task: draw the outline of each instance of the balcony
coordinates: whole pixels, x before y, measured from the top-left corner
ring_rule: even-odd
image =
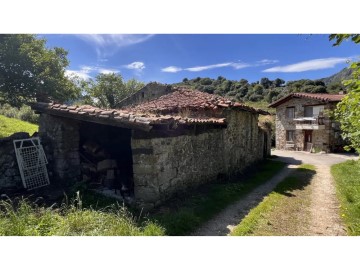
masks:
[[[303,117],[299,118],[295,118],[293,119],[295,122],[295,126],[297,130],[321,130],[325,129],[324,118],[325,117]]]

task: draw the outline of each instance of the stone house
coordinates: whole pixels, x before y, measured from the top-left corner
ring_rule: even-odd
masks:
[[[228,100],[222,97],[193,90],[152,83],[123,101],[120,109],[105,110],[89,106],[70,106],[52,103],[36,103],[31,106],[40,116],[39,134],[49,162],[49,170],[53,180],[63,183],[78,181],[85,181],[98,188],[106,187],[112,192],[118,189],[123,196],[131,196],[140,207],[151,208],[170,198],[174,193],[209,182],[237,176],[247,167],[263,159],[270,154],[270,130],[258,125],[258,116],[267,112]]]
[[[340,128],[338,123],[334,121],[329,117],[329,113],[335,109],[336,105],[344,96],[343,94],[328,94],[306,93],[292,93],[270,104],[269,107],[276,108],[276,118],[275,122],[276,128],[276,149],[288,150],[317,151],[333,152],[338,150],[342,147],[344,143],[340,135]]]

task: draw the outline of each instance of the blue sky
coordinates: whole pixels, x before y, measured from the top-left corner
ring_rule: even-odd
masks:
[[[306,78],[311,79],[317,79],[329,76],[348,66],[347,61],[358,59],[360,47],[350,42],[344,42],[341,46],[333,47],[326,34],[315,34],[311,35],[303,34],[183,34],[133,35],[129,34],[103,35],[87,34],[81,35],[69,34],[53,35],[40,35],[47,39],[47,45],[51,47],[56,46],[62,47],[69,51],[70,65],[67,70],[67,74],[76,74],[86,79],[93,78],[99,73],[115,72],[120,74],[126,79],[135,78],[146,83],[152,81],[164,83],[171,83],[180,82],[184,78],[208,77],[215,78],[222,76],[232,80],[246,79],[252,82],[264,77],[272,79],[281,78],[286,81]]]

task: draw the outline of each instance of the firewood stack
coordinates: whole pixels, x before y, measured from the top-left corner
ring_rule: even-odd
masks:
[[[82,180],[90,185],[88,187],[95,188],[101,188],[103,187],[114,190],[115,194],[119,191],[123,198],[130,196],[129,191],[129,187],[127,187],[125,182],[121,177],[121,176],[117,160],[113,159],[101,146],[96,143],[92,141],[86,141],[83,145],[80,152],[81,162]]]

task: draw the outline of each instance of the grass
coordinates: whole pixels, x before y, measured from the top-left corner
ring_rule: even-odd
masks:
[[[207,192],[193,195],[177,204],[175,208],[170,209],[167,213],[160,213],[150,216],[141,216],[136,212],[119,204],[115,199],[109,198],[87,191],[82,198],[77,195],[75,199],[61,203],[59,207],[55,206],[45,206],[34,203],[27,199],[6,200],[0,201],[0,235],[26,235],[30,236],[61,235],[75,236],[86,235],[102,235],[106,236],[125,235],[129,236],[140,235],[186,235],[208,220],[227,206],[249,192],[258,185],[265,182],[284,167],[284,163],[268,160],[257,167],[258,172],[245,181],[214,184],[205,188]]]
[[[202,190],[198,193],[190,195],[186,198],[179,199],[172,203],[165,211],[164,208],[151,216],[151,220],[156,220],[160,225],[166,229],[166,235],[188,235],[202,224],[210,219],[226,207],[239,199],[261,184],[266,182],[283,168],[285,164],[277,161],[268,160],[257,167],[257,173],[247,176],[247,181],[232,182],[213,184],[209,185],[205,190]]]
[[[27,199],[22,198],[14,201],[6,200],[0,201],[0,236],[48,236],[52,235],[65,236],[149,236],[164,235],[164,229],[155,223],[148,220],[140,221],[134,218],[132,214],[124,207],[119,205],[112,205],[100,210],[96,210],[91,208],[84,208],[79,195],[69,204],[64,204],[59,207],[49,207],[41,206]]]
[[[310,193],[310,189],[306,187],[309,185],[311,179],[315,172],[315,166],[305,164],[298,167],[295,172],[278,184],[274,190],[267,196],[263,200],[259,205],[251,210],[246,217],[242,220],[240,224],[235,227],[231,234],[233,236],[273,235],[304,235],[308,224],[309,211],[308,209],[310,201],[309,199]]]
[[[11,118],[5,117],[7,116],[0,115],[0,138],[8,137],[14,133],[19,132],[26,132],[30,134],[30,137],[33,133],[38,131],[38,126],[18,119]]]
[[[347,228],[348,235],[360,235],[360,161],[349,160],[343,163],[336,164],[331,167],[331,172],[333,176],[336,183],[337,193],[338,197],[340,201],[341,212],[341,216]]]

